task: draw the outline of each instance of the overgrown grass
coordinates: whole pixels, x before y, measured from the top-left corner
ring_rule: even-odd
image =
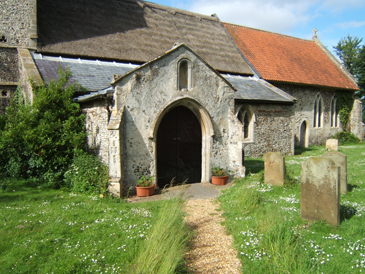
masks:
[[[150,254],[160,258],[167,256],[166,262],[170,262],[170,266],[166,266],[167,271],[160,273],[175,273],[176,264],[178,269],[183,265],[181,261],[186,247],[186,238],[188,231],[183,226],[182,201],[177,199],[161,202],[154,202],[135,204],[125,203],[122,199],[106,198],[102,199],[98,196],[77,195],[67,191],[48,189],[38,185],[38,181],[16,181],[0,181],[0,273],[148,273],[141,271],[133,271],[139,259],[151,260]],[[171,244],[171,238],[172,234],[177,236],[175,244]],[[162,241],[158,249],[155,240]],[[172,253],[176,260],[170,261]]]
[[[296,155],[286,157],[287,183],[286,187],[279,187],[262,184],[263,159],[250,159],[245,162],[249,172],[245,178],[237,182],[236,186],[228,190],[220,196],[227,228],[233,234],[235,242],[243,267],[243,273],[354,273],[365,272],[365,143],[339,147],[339,151],[347,155],[348,167],[348,186],[349,192],[345,195],[341,195],[341,223],[339,227],[333,227],[321,222],[309,223],[300,218],[300,164],[312,156],[318,156],[325,153],[325,147],[313,147],[296,150]]]
[[[158,215],[158,220],[154,225],[148,236],[148,240],[144,246],[139,251],[135,263],[134,273],[142,274],[155,273],[163,274],[174,273],[180,263],[183,259],[184,255],[187,250],[187,243],[191,234],[187,226],[183,221],[183,213],[181,210],[183,207],[183,200],[179,199],[174,203],[172,204],[168,201],[161,201],[161,209]]]

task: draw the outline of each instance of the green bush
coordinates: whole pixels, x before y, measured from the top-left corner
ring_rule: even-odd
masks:
[[[108,187],[109,172],[108,168],[105,164],[101,162],[100,158],[94,155],[85,152],[81,152],[73,159],[73,163],[70,165],[64,176],[66,185],[71,190],[78,193],[99,193],[103,194],[107,191]]]
[[[0,131],[4,130],[6,121],[6,116],[5,115],[1,115],[0,113]]]
[[[76,151],[85,149],[86,139],[86,135],[84,123],[85,116],[80,112],[80,108],[78,104],[73,102],[72,97],[76,89],[76,85],[71,85],[67,82],[71,76],[69,71],[63,72],[60,69],[58,81],[51,81],[49,85],[44,84],[38,85],[31,81],[34,94],[34,100],[32,106],[27,102],[24,103],[21,90],[19,88],[6,112],[5,124],[0,132],[0,174],[4,177],[33,178],[41,178],[47,182],[57,186],[62,182],[63,175],[72,161]]]
[[[353,143],[359,143],[360,141],[360,139],[355,136],[355,135],[348,131],[342,131],[337,133],[332,137],[339,140],[339,144],[341,145]]]

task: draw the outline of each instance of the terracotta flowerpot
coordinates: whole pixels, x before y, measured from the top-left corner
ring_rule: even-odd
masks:
[[[222,176],[218,176],[212,175],[212,184],[217,185],[225,185],[228,181],[229,176],[228,175]]]
[[[152,196],[155,192],[155,185],[147,187],[140,187],[136,186],[137,197],[147,197]]]

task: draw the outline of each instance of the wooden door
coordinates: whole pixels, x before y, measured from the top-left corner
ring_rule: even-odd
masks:
[[[175,184],[179,184],[188,179],[187,183],[195,183],[201,181],[201,168],[202,135],[200,123],[192,111],[187,108],[182,106],[178,106],[167,113],[159,125],[157,136],[157,168],[158,184],[160,188],[170,184],[171,180],[175,177]]]

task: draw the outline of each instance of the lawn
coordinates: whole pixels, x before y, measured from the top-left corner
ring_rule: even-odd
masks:
[[[179,199],[168,201],[135,204],[127,203],[120,199],[75,194],[65,190],[57,190],[41,187],[36,180],[18,181],[14,180],[8,181],[0,180],[0,273],[185,273],[183,259],[188,243],[190,233],[183,221],[183,201]],[[321,222],[308,223],[300,218],[300,164],[309,157],[322,155],[325,151],[325,147],[313,147],[296,150],[296,155],[286,157],[287,181],[286,187],[278,187],[262,184],[264,163],[262,159],[246,159],[247,174],[245,178],[237,182],[235,186],[222,193],[219,198],[226,220],[224,224],[233,236],[243,266],[242,273],[359,273],[365,270],[365,143],[341,146],[339,151],[347,155],[348,165],[348,193],[341,196],[341,223],[339,227],[333,227]],[[167,265],[163,262],[174,262]]]
[[[185,250],[188,230],[184,228],[182,205],[183,201],[177,199],[169,201],[134,204],[127,203],[120,199],[104,198],[97,196],[77,195],[67,191],[48,189],[37,185],[37,181],[14,181],[7,183],[0,181],[0,273],[149,273],[139,268],[152,267],[162,267],[158,261],[168,253],[174,253],[181,266]],[[156,258],[149,257],[149,266],[136,263],[144,260],[151,248],[154,249]],[[152,240],[169,243],[166,245],[159,245],[160,250],[156,250]],[[168,266],[162,266],[168,270],[156,270],[156,273],[171,273]],[[163,230],[165,224],[170,234]],[[166,217],[170,221],[168,226]],[[149,237],[153,239],[147,241]]]
[[[347,155],[348,171],[348,193],[341,196],[341,223],[339,227],[332,227],[320,221],[309,224],[300,218],[300,164],[312,156],[319,156],[325,153],[325,147],[298,148],[295,156],[286,156],[287,184],[284,188],[262,184],[264,164],[262,159],[247,159],[245,163],[247,170],[246,178],[238,181],[234,187],[228,190],[218,198],[222,203],[221,207],[225,212],[224,216],[226,220],[225,224],[234,237],[237,250],[243,266],[243,273],[359,273],[365,271],[365,143],[353,145],[341,146],[339,151]]]

